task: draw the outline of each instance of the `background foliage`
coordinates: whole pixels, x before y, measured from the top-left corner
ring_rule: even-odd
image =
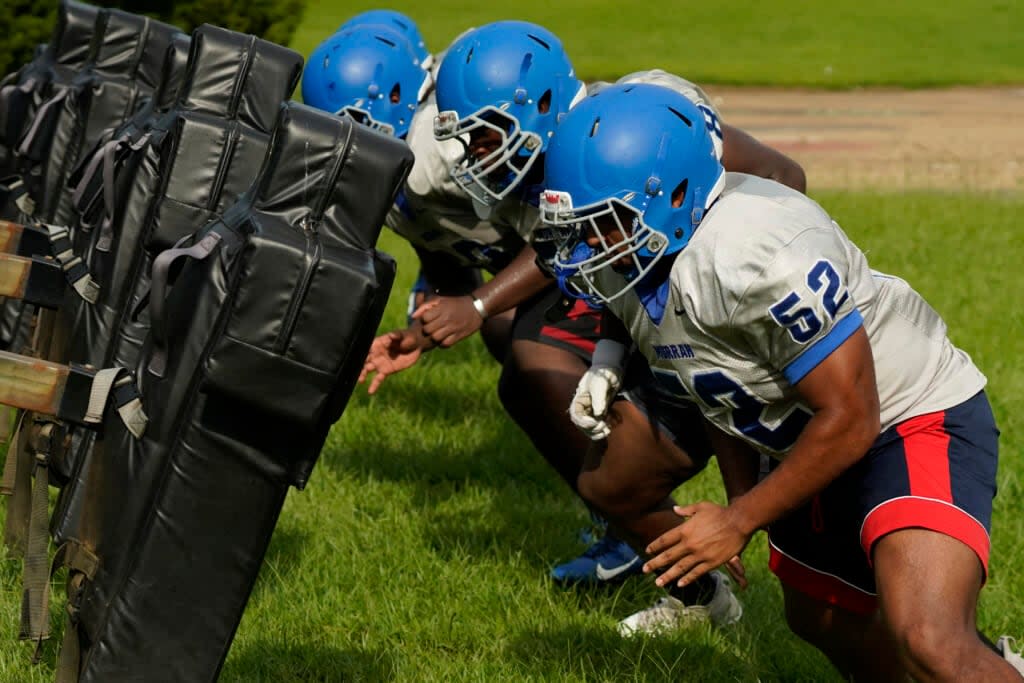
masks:
[[[118,7],[137,14],[145,14],[177,26],[188,33],[203,23],[210,23],[244,33],[253,34],[279,44],[287,45],[302,16],[306,0],[126,0],[113,3],[98,2],[93,4],[106,7]],[[51,35],[57,4],[56,0],[4,0],[0,5],[0,26],[5,27],[4,38],[0,43],[0,74],[5,74],[28,62],[36,45],[47,42]]]
[[[0,75],[9,73],[31,60],[35,48],[38,44],[46,42],[51,34],[55,16],[56,2],[32,0],[4,0],[0,5],[0,26],[4,27],[3,40],[0,40]]]

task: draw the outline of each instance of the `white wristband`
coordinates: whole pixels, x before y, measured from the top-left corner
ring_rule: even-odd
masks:
[[[482,301],[473,295],[472,300],[472,304],[474,308],[480,316],[482,320],[486,320],[488,318],[486,309]]]

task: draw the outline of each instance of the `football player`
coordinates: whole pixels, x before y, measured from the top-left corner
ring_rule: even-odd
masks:
[[[671,483],[699,472],[708,455],[701,428],[674,427],[693,442],[683,449],[651,425],[655,418],[643,412],[643,394],[651,390],[645,381],[635,381],[634,402],[619,402],[615,410],[623,425],[615,438],[599,444],[600,455],[586,463],[589,442],[570,427],[563,405],[588,367],[600,324],[597,313],[585,304],[571,305],[539,268],[527,241],[533,236],[543,153],[560,117],[586,94],[557,38],[544,28],[523,22],[500,22],[470,31],[454,42],[438,69],[436,93],[417,115],[408,138],[418,158],[401,199],[388,224],[414,244],[421,255],[446,256],[437,272],[448,279],[463,265],[498,272],[492,280],[466,288],[461,296],[433,296],[415,311],[411,326],[377,338],[364,368],[364,378],[376,372],[369,389],[375,392],[386,377],[415,363],[424,349],[434,345],[450,346],[480,329],[489,348],[504,365],[498,392],[506,409],[568,485],[596,509],[638,518],[651,508],[670,509]],[[628,545],[610,533],[599,540],[581,558],[555,568],[554,578],[565,581],[615,580],[639,569],[640,561]],[[738,130],[724,127],[724,161],[731,167],[777,178],[803,190],[805,177],[797,164]],[[738,617],[738,605],[717,576],[690,588],[679,605],[703,605],[683,612],[728,621]],[[667,82],[703,106],[709,126],[721,134],[716,114],[699,87],[660,70],[629,75],[625,80]],[[633,536],[647,543],[666,529],[656,524]],[[635,630],[637,619],[624,623],[624,630]]]
[[[546,155],[543,219],[559,236],[553,265],[567,291],[602,303],[620,324],[619,341],[633,339],[666,389],[698,406],[707,421],[730,501],[724,507],[707,501],[675,508],[675,525],[647,546],[646,572],[657,572],[659,586],[685,586],[739,555],[757,529],[768,528],[772,570],[782,583],[787,623],[795,633],[822,651],[847,678],[878,681],[1020,680],[1009,660],[1020,661],[1001,639],[1002,658],[982,641],[975,629],[976,602],[988,571],[992,501],[996,491],[997,429],[984,389],[986,379],[967,354],[950,343],[943,320],[904,280],[871,270],[864,255],[818,204],[777,182],[723,170],[699,108],[673,91],[655,86],[612,87],[574,108],[559,127]],[[770,456],[775,466],[759,481],[760,455]],[[588,419],[600,421],[603,414],[591,408]]]
[[[406,137],[415,113],[432,86],[429,70],[423,66],[424,57],[421,51],[414,48],[408,33],[419,36],[414,24],[404,34],[389,24],[360,22],[352,19],[337,32],[318,45],[310,55],[303,73],[301,90],[304,103],[316,108],[350,117],[376,130],[402,138]]]

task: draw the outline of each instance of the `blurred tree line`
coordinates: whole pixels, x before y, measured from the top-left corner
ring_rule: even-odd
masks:
[[[138,14],[144,14],[177,26],[187,33],[203,23],[208,23],[257,36],[278,44],[287,45],[302,15],[306,0],[122,0],[98,5],[105,7],[116,7]],[[16,70],[31,59],[36,45],[47,42],[53,29],[58,1],[54,0],[0,0],[0,26],[4,27],[4,38],[0,43],[0,76]]]

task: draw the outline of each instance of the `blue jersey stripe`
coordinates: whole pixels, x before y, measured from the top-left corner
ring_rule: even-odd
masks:
[[[784,375],[791,384],[795,385],[849,338],[864,322],[858,309],[853,309],[850,313],[836,323],[828,333],[807,349],[783,370]]]

